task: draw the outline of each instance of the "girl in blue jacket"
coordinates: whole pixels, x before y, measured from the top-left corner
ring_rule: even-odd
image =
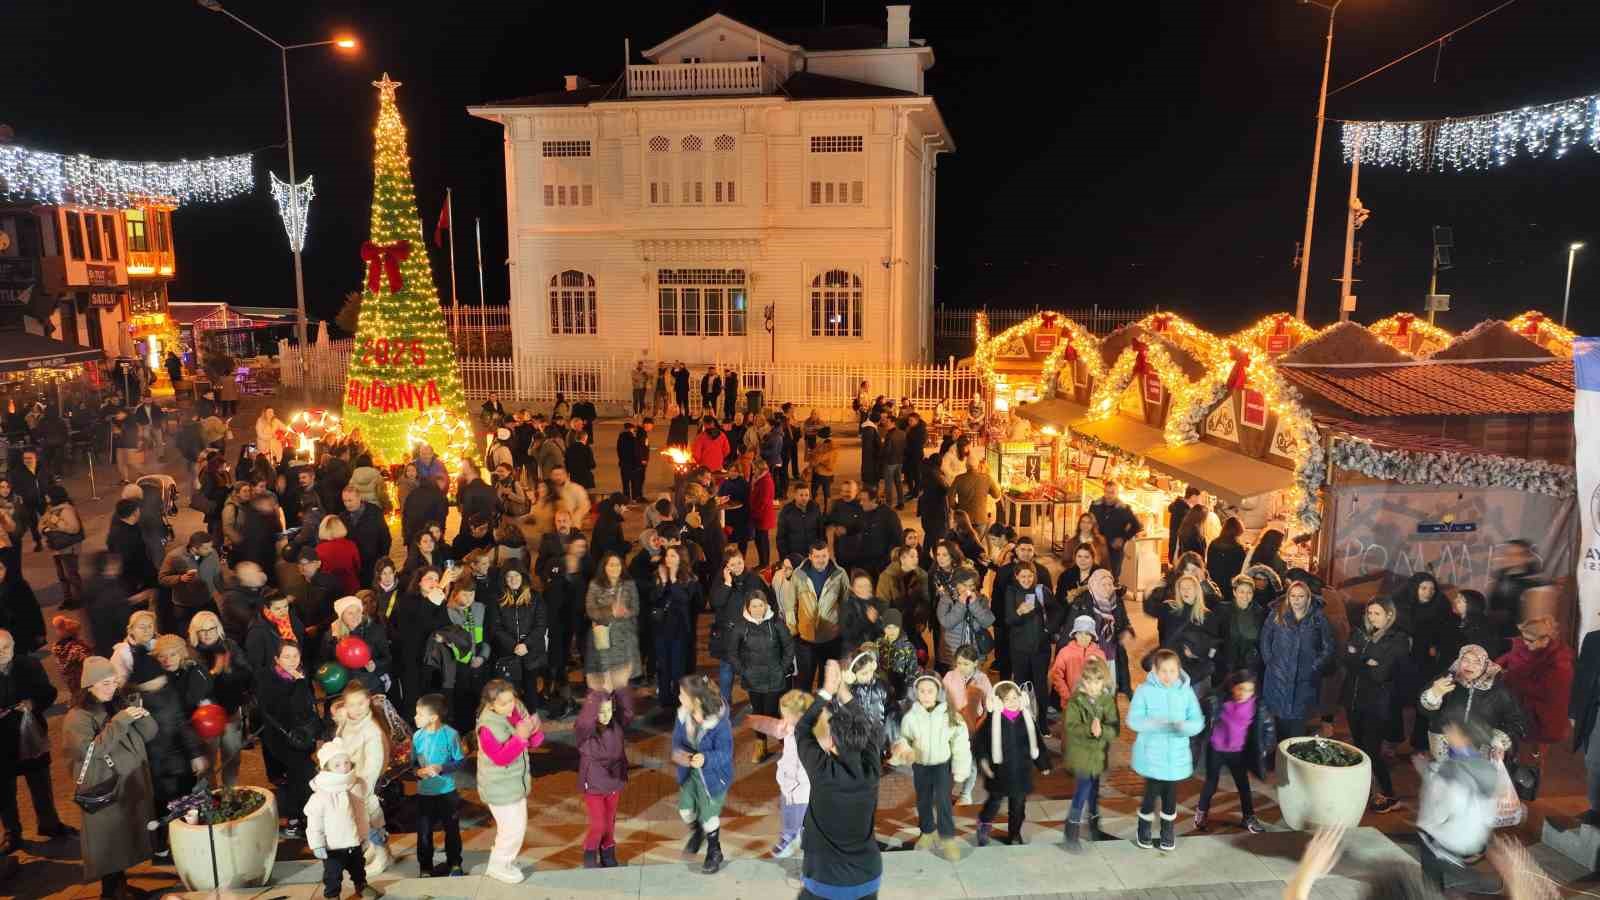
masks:
[[[733,777],[733,741],[725,703],[715,683],[702,674],[691,674],[680,679],[678,712],[672,740],[672,759],[677,767],[676,775],[679,786],[679,815],[692,830],[684,851],[688,855],[698,854],[703,841],[707,849],[702,871],[711,875],[721,869],[724,859],[720,845],[720,815]]]
[[[1152,848],[1151,834],[1158,799],[1161,805],[1160,849],[1175,850],[1176,792],[1177,783],[1190,777],[1194,769],[1189,739],[1201,732],[1205,724],[1197,698],[1175,652],[1161,648],[1152,655],[1152,673],[1135,692],[1129,707],[1126,725],[1137,733],[1132,754],[1132,768],[1146,780],[1138,817],[1136,845],[1144,849]]]

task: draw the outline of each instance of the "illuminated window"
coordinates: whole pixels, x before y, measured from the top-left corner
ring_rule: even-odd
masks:
[[[155,237],[155,249],[160,252],[169,252],[171,248],[169,236],[170,228],[170,213],[162,210],[152,210],[150,218],[154,225]]]
[[[658,334],[665,336],[742,336],[746,335],[748,302],[747,275],[744,269],[689,268],[685,269],[661,269],[657,271],[658,293]]]
[[[546,207],[593,207],[593,188],[591,142],[587,140],[549,140],[542,142],[543,172],[543,202]]]
[[[551,278],[549,291],[550,305],[550,328],[552,334],[583,334],[592,335],[597,333],[597,296],[594,276],[575,270],[566,270]]]
[[[145,214],[143,210],[129,210],[125,212],[127,240],[127,247],[130,252],[146,252],[150,249],[146,225]]]
[[[69,249],[71,260],[80,261],[85,260],[85,253],[81,225],[81,217],[76,211],[67,211],[65,215]]]
[[[815,135],[810,138],[807,165],[807,178],[810,205],[861,205],[864,201],[865,156],[863,135]]]
[[[833,269],[813,277],[810,290],[811,335],[827,337],[862,337],[863,302],[862,280],[859,275],[842,269]]]

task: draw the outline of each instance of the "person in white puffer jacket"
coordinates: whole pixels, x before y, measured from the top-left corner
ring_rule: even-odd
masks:
[[[350,681],[332,710],[337,733],[354,765],[354,775],[360,782],[364,792],[368,830],[365,834],[364,854],[366,871],[370,875],[380,874],[390,862],[387,846],[386,821],[377,797],[378,782],[388,763],[388,740],[373,714],[371,698],[367,688],[358,681]]]
[[[312,796],[304,807],[307,845],[315,857],[323,861],[324,898],[338,898],[344,875],[348,873],[359,897],[371,899],[382,896],[381,892],[369,885],[362,852],[363,839],[369,830],[366,795],[355,769],[349,747],[337,737],[317,750],[320,772],[311,780]]]
[[[952,799],[954,785],[963,783],[973,768],[969,733],[963,715],[947,703],[942,682],[934,675],[921,675],[912,685],[913,702],[900,720],[899,739],[893,747],[891,759],[898,764],[911,763],[917,801],[920,835],[916,849],[936,849],[949,861],[959,860],[960,845],[955,838]]]

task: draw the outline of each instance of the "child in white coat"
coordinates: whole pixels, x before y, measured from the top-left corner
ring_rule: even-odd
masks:
[[[336,732],[350,756],[355,774],[364,791],[369,830],[364,836],[366,843],[364,851],[367,872],[373,875],[381,873],[391,861],[386,847],[385,818],[377,797],[378,782],[388,764],[388,742],[385,734],[373,715],[371,697],[366,687],[357,680],[347,684],[332,712],[336,723]]]
[[[812,695],[804,691],[789,690],[779,700],[780,718],[749,716],[751,728],[767,737],[783,740],[783,749],[776,767],[776,777],[780,790],[780,836],[772,852],[774,858],[788,858],[800,847],[800,837],[810,798],[810,781],[800,759],[794,730],[799,720],[813,703]]]
[[[359,897],[367,898],[382,897],[382,892],[368,884],[361,844],[369,831],[367,800],[361,781],[355,774],[355,766],[349,749],[342,740],[335,738],[316,751],[320,770],[311,783],[313,793],[304,808],[307,845],[316,858],[323,860],[323,896],[332,900],[339,897],[343,876],[348,873]]]
[[[963,783],[972,768],[970,737],[962,713],[947,703],[942,682],[932,674],[917,677],[912,690],[914,701],[902,718],[899,741],[894,745],[891,760],[898,764],[911,763],[917,803],[920,835],[916,849],[936,849],[952,863],[960,859],[960,846],[955,837],[952,796],[955,785]]]

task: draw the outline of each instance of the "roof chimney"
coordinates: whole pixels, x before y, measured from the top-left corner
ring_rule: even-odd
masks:
[[[887,5],[887,37],[886,46],[890,48],[904,48],[910,46],[910,5]]]
[[[591,82],[585,77],[578,75],[564,75],[565,85],[565,90],[570,92],[591,86]]]

